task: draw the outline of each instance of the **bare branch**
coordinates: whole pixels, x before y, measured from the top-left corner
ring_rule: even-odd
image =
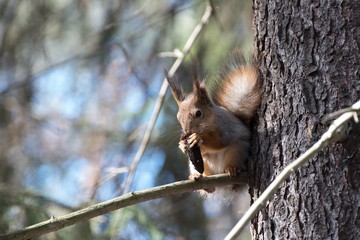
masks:
[[[359,109],[357,110],[353,107],[355,106],[352,106],[347,108],[341,109],[339,110],[329,114],[324,117],[321,122],[323,123],[323,124],[332,120],[338,117],[344,113],[349,112],[354,112],[359,111]]]
[[[298,158],[287,166],[275,179],[251,206],[248,210],[235,226],[228,234],[225,238],[225,240],[229,240],[236,239],[241,232],[244,228],[257,213],[264,207],[266,203],[273,195],[278,189],[282,183],[286,181],[291,174],[297,170],[308,161],[312,157],[331,142],[332,142],[334,137],[336,137],[336,131],[342,126],[352,119],[357,119],[357,114],[356,112],[360,110],[360,100],[351,106],[352,111],[344,113],[339,117],[331,124],[329,128],[315,144],[303,154]]]
[[[48,220],[28,227],[22,230],[2,235],[0,235],[0,240],[9,240],[30,239],[73,225],[110,212],[122,208],[142,202],[167,196],[173,194],[188,192],[213,186],[217,186],[235,184],[242,184],[247,183],[248,175],[244,174],[236,179],[232,178],[227,174],[221,174],[217,175],[202,178],[196,181],[188,180],[180,181],[152,188],[145,190],[128,193],[119,197],[100,203],[88,207],[66,215],[59,217],[53,217]]]
[[[149,141],[151,134],[160,112],[164,99],[168,86],[167,80],[164,79],[156,101],[153,113],[139,148],[134,158],[129,170],[128,175],[124,184],[124,193],[128,192],[130,188],[133,181],[134,174],[137,166],[144,153]],[[173,76],[181,64],[193,45],[195,41],[205,26],[208,22],[213,12],[213,9],[209,1],[207,1],[206,9],[198,25],[197,25],[185,44],[181,54],[178,55],[176,60],[172,66],[169,71],[169,75]]]

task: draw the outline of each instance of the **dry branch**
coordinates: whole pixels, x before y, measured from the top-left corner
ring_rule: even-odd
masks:
[[[149,141],[152,132],[160,112],[164,99],[168,86],[167,80],[164,78],[162,85],[160,89],[156,100],[154,109],[150,120],[144,135],[130,167],[129,171],[123,186],[123,193],[128,192],[131,186],[136,168],[145,151]],[[202,17],[200,21],[196,26],[191,34],[187,40],[181,52],[177,49],[173,52],[176,59],[168,72],[169,76],[173,76],[182,63],[192,47],[195,41],[198,37],[208,22],[214,11],[214,9],[210,0],[206,1],[206,8]],[[103,178],[100,184],[105,182],[104,179],[108,180],[118,175],[116,174],[109,174]]]
[[[167,196],[173,194],[188,192],[213,186],[226,185],[240,183],[247,183],[248,176],[243,173],[241,177],[234,179],[230,178],[228,174],[220,174],[202,178],[198,181],[188,180],[180,181],[144,190],[128,193],[119,197],[100,203],[88,207],[66,215],[59,217],[53,217],[46,221],[30,226],[18,231],[2,235],[0,235],[0,240],[10,240],[30,239],[70,226],[119,209],[142,202]]]

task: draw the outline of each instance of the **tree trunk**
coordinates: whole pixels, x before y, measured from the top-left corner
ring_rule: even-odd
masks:
[[[283,168],[316,142],[326,130],[330,123],[321,124],[321,119],[327,114],[351,105],[360,98],[360,0],[322,0],[312,1],[306,0],[296,1],[254,0],[255,47],[263,85],[263,101],[259,113],[258,135],[254,140],[257,147],[254,151],[257,157],[252,164],[251,194],[254,201]],[[276,193],[252,222],[253,239],[360,239],[360,126],[351,122],[351,129],[343,141],[331,144],[319,153],[289,179]]]

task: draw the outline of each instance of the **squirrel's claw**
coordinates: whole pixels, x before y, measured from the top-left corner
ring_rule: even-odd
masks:
[[[200,146],[203,142],[202,138],[196,133],[194,133],[189,136],[187,142],[188,140],[189,146],[190,148],[194,147],[196,145]]]
[[[225,169],[225,173],[229,173],[230,177],[233,178],[237,177],[238,173],[240,172],[240,168],[234,166],[230,166]]]
[[[186,150],[185,151],[186,147],[186,143],[185,140],[180,140],[178,146],[180,150],[181,150],[184,154]]]

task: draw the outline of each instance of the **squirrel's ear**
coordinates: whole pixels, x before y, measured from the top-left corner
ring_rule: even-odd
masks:
[[[212,102],[207,92],[205,84],[205,81],[200,81],[194,78],[193,79],[193,91],[197,99],[200,103],[204,105],[211,104]]]
[[[168,71],[165,70],[165,76],[171,89],[173,95],[178,105],[185,99],[185,96],[182,88],[178,82],[174,80],[175,79],[168,74]]]

